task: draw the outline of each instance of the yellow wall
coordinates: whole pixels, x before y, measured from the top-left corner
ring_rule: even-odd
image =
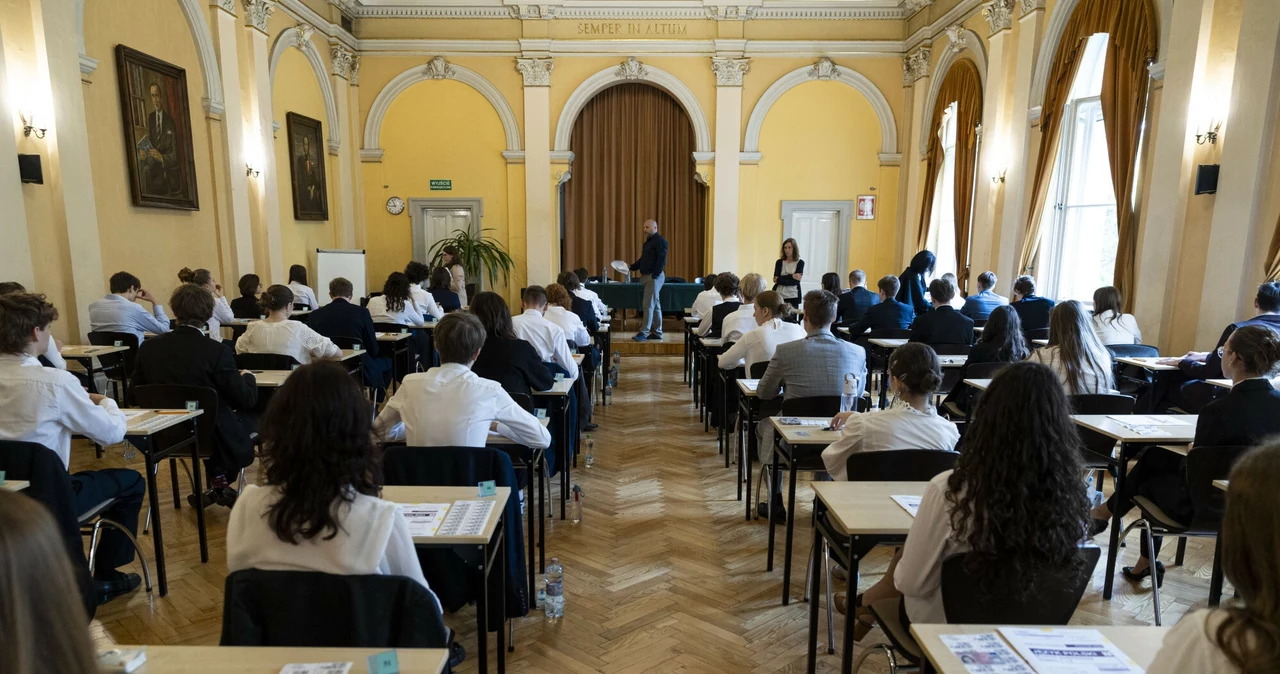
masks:
[[[325,143],[330,134],[323,96],[316,76],[305,55],[299,50],[291,48],[283,52],[278,64],[273,83],[273,115],[281,126],[275,137],[274,147],[278,178],[279,206],[284,265],[303,264],[314,275],[315,248],[336,248],[335,226],[338,219],[338,204],[336,199],[338,170],[337,157],[328,153]],[[291,173],[292,162],[289,149],[287,115],[290,111],[320,121],[322,129],[322,146],[316,149],[317,155],[325,161],[329,221],[303,221],[294,219]]]

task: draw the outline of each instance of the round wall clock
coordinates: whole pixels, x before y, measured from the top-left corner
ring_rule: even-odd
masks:
[[[405,209],[405,203],[403,199],[393,195],[386,203],[386,210],[393,215],[400,215]]]

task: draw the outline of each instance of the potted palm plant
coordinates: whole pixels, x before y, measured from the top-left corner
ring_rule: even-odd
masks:
[[[490,286],[497,286],[501,275],[502,283],[506,283],[513,268],[512,258],[502,243],[491,237],[485,236],[485,232],[495,231],[491,228],[485,228],[476,234],[460,229],[454,231],[452,236],[435,242],[428,251],[429,264],[434,267],[441,265],[445,247],[455,247],[459,253],[459,262],[463,267],[468,279],[481,280],[481,272],[486,273]]]

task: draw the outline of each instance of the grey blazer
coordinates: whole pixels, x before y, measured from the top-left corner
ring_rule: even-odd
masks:
[[[772,359],[757,388],[758,396],[763,400],[774,400],[782,390],[786,399],[823,396],[842,395],[845,375],[853,374],[858,380],[855,396],[861,397],[867,380],[866,353],[862,347],[837,338],[825,329],[810,333],[803,339],[778,345]]]

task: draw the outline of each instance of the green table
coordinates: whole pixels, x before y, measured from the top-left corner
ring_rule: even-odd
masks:
[[[643,312],[643,283],[590,283],[585,286],[598,294],[602,302],[612,310],[633,310],[639,312]],[[683,315],[684,310],[693,306],[694,301],[703,288],[701,283],[665,283],[660,292],[660,305],[663,313],[673,313]]]

